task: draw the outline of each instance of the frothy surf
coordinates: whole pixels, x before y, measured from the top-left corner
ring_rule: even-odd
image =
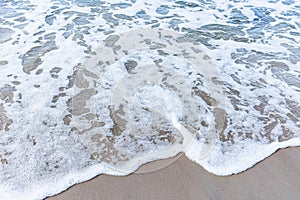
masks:
[[[242,172],[281,148],[299,145],[300,111],[299,30],[300,4],[294,1],[217,1],[156,1],[132,0],[121,3],[117,1],[68,1],[62,0],[32,1],[0,1],[0,181],[0,199],[40,199],[59,193],[74,184],[90,179],[99,174],[125,175],[131,173],[144,163],[173,156],[183,151],[187,157],[202,166],[208,171],[217,175],[228,175]]]

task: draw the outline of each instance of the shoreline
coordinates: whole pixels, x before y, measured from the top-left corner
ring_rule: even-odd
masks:
[[[179,155],[175,162],[159,170],[145,173],[143,171],[148,171],[164,163],[168,162],[169,159],[154,162],[146,164],[139,168],[136,172],[124,177],[105,175],[100,175],[88,181],[74,185],[65,191],[55,196],[46,198],[46,200],[78,200],[82,199],[86,200],[107,199],[187,199],[283,199],[295,199],[300,196],[300,189],[299,185],[300,175],[300,147],[289,147],[291,148],[281,149],[277,151],[269,157],[258,163],[251,168],[241,173],[224,177],[215,175],[208,172],[200,166],[186,158],[184,155]]]

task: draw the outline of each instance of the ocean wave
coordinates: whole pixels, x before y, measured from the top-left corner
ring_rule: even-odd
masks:
[[[280,148],[299,145],[300,112],[299,29],[300,6],[294,1],[226,1],[222,0],[160,1],[131,0],[122,3],[118,1],[50,0],[41,2],[36,0],[26,1],[0,0],[0,169],[0,199],[40,199],[59,193],[74,184],[90,179],[99,174],[126,175],[135,171],[140,165],[154,160],[172,157],[182,152],[191,160],[202,166],[211,173],[224,176],[239,173],[251,167]],[[152,169],[158,170],[166,165]]]

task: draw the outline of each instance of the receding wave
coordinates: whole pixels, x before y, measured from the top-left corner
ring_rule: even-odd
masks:
[[[59,193],[74,184],[90,179],[98,174],[125,175],[133,172],[143,164],[155,160],[173,157],[181,153],[213,174],[225,176],[242,172],[281,148],[300,145],[299,129],[300,125],[300,73],[299,69],[300,57],[299,5],[294,1],[217,1],[157,1],[133,0],[121,3],[117,1],[52,0],[46,1],[0,1],[0,184],[0,199],[40,199]],[[151,170],[158,170],[175,161],[171,160]]]

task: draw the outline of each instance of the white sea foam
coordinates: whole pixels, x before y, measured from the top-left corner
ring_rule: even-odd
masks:
[[[299,11],[300,5],[293,1],[208,1],[147,1],[143,0],[120,2],[116,0],[103,2],[97,1],[44,1],[33,0],[29,1],[0,1],[0,195],[0,199],[39,199],[56,194],[75,184],[88,180],[100,174],[125,175],[134,171],[143,163],[174,156],[183,151],[187,157],[202,166],[208,171],[217,175],[228,175],[242,172],[274,153],[277,149],[299,145],[300,109],[300,86]]]

